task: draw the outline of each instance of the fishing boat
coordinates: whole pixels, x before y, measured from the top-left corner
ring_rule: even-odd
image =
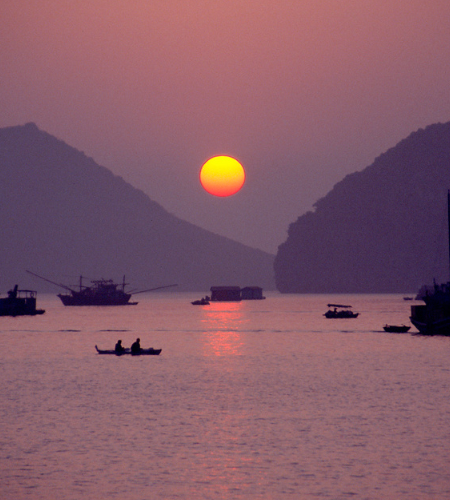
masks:
[[[424,304],[411,306],[411,314],[410,318],[411,322],[421,334],[428,335],[443,335],[450,336],[450,282],[438,284],[435,281],[432,287],[422,286],[423,294],[415,298],[423,300]],[[450,189],[447,196],[448,216],[449,238],[449,257],[450,255]]]
[[[119,289],[119,285],[111,280],[100,279],[98,280],[92,280],[90,286],[84,286],[82,283],[82,276],[80,276],[79,290],[72,290],[67,294],[58,294],[58,296],[65,306],[79,306],[88,305],[92,306],[127,305],[137,305],[137,302],[130,302],[131,294],[125,292],[125,281]]]
[[[383,327],[384,331],[391,333],[405,333],[409,331],[411,327],[406,325],[389,325],[387,324]]]
[[[124,348],[124,350],[119,352],[117,352],[113,349],[109,350],[99,349],[96,344],[95,347],[98,354],[105,354],[121,356],[122,355],[134,355],[132,356],[141,355],[158,355],[161,353],[162,349],[158,349],[150,348],[145,349],[141,348],[139,352],[135,353],[132,353],[130,348]]]
[[[36,300],[37,292],[33,290],[19,290],[17,284],[13,289],[8,291],[8,296],[5,298],[0,298],[0,316],[30,316],[45,314],[45,310],[36,308]]]
[[[359,314],[352,311],[349,309],[353,306],[349,305],[329,304],[326,306],[333,309],[330,309],[323,315],[327,318],[335,319],[348,318],[357,318]]]
[[[89,286],[83,285],[83,277],[80,276],[78,290],[63,284],[57,283],[36,274],[30,271],[26,271],[30,274],[59,287],[66,289],[70,293],[60,294],[57,295],[65,306],[110,306],[133,305],[137,305],[139,302],[130,302],[131,296],[141,293],[148,292],[170,287],[177,286],[176,284],[168,285],[129,293],[125,292],[125,286],[128,285],[125,281],[125,275],[121,285],[111,280],[100,279],[91,281]]]

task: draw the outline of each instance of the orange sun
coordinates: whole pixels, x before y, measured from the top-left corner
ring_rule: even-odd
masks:
[[[223,197],[231,196],[241,189],[245,180],[245,172],[241,164],[234,158],[227,156],[217,156],[208,160],[201,169],[200,174],[200,181],[203,187],[207,192],[216,196]]]

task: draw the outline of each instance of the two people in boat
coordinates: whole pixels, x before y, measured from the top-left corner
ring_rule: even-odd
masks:
[[[131,345],[131,354],[138,354],[141,352],[140,339],[141,338],[137,338],[135,342]],[[118,354],[122,354],[125,352],[125,348],[122,345],[122,340],[118,340],[115,346],[115,353]]]

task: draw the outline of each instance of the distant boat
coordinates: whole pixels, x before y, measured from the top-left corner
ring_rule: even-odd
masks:
[[[210,298],[207,296],[205,296],[198,300],[192,301],[191,304],[194,305],[210,305]]]
[[[135,356],[144,355],[158,355],[161,353],[162,349],[158,349],[150,348],[146,349],[142,348],[141,349],[138,353],[131,353],[131,349],[130,348],[126,348],[121,352],[120,353],[115,351],[114,349],[110,350],[105,350],[99,349],[96,344],[95,347],[98,354],[105,354],[121,356],[124,355],[131,355]]]
[[[266,298],[263,294],[263,290],[261,287],[255,286],[248,286],[241,289],[241,296],[242,300],[263,300]]]
[[[33,290],[19,290],[17,284],[13,289],[8,291],[8,297],[4,298],[0,298],[0,316],[23,316],[27,315],[31,316],[44,314],[46,310],[40,309],[36,309],[36,300],[37,292]]]
[[[71,293],[61,294],[57,295],[65,306],[110,306],[133,305],[137,305],[137,302],[129,302],[133,293],[125,293],[125,275],[121,286],[112,280],[98,279],[100,280],[92,280],[90,286],[83,285],[83,277],[80,275],[79,290],[76,290],[68,286],[54,282],[48,279],[38,275],[30,271],[26,272],[64,289],[68,290]],[[142,293],[170,287],[178,285],[174,284],[133,292],[135,294]]]
[[[386,332],[395,333],[405,333],[409,331],[411,327],[410,326],[402,325],[390,325],[386,324],[383,328]]]
[[[248,286],[241,288],[238,286],[213,286],[210,288],[211,294],[209,300],[213,302],[220,301],[229,301],[238,302],[242,300],[264,300],[265,298],[263,295],[263,289],[258,286]]]
[[[242,300],[241,293],[241,288],[238,286],[213,286],[210,288],[211,296],[210,300],[214,302],[218,301],[235,302],[239,302]]]
[[[349,309],[353,306],[348,305],[328,304],[327,307],[331,308],[323,315],[327,318],[335,319],[348,318],[357,318],[359,314],[352,311]]]
[[[403,297],[403,300],[407,301],[414,300],[414,299],[413,297],[409,297],[405,296],[407,297]]]
[[[65,306],[101,306],[136,305],[138,302],[129,302],[132,295],[125,292],[125,283],[123,283],[122,288],[111,280],[100,279],[91,281],[92,286],[82,286],[82,278],[80,275],[80,280],[79,291],[71,290],[69,294],[57,294]]]
[[[421,334],[428,335],[443,335],[450,336],[450,282],[439,284],[434,283],[432,288],[424,286],[421,289],[421,294],[415,298],[425,301],[425,305],[412,305],[410,318],[411,322]],[[450,189],[447,196],[449,239],[449,256],[450,254]]]

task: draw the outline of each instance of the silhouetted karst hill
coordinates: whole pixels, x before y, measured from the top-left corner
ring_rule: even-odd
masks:
[[[0,278],[0,291],[4,292],[16,283],[45,291],[58,291],[24,272],[29,269],[54,281],[67,283],[68,277],[82,274],[91,278],[111,278],[121,281],[123,273],[134,287],[143,288],[178,283],[178,290],[197,290],[207,293],[211,285],[258,285],[270,290],[275,288],[273,274],[273,256],[202,229],[170,214],[141,191],[133,187],[79,151],[30,124],[0,129],[0,211],[1,215]]]
[[[432,125],[413,133],[375,160],[373,164],[362,171],[347,176],[315,204],[315,212],[306,213],[290,225],[286,242],[279,246],[274,265],[277,288],[282,292],[315,293],[413,292],[426,282],[449,280],[447,212],[447,191],[450,187],[450,123]]]

